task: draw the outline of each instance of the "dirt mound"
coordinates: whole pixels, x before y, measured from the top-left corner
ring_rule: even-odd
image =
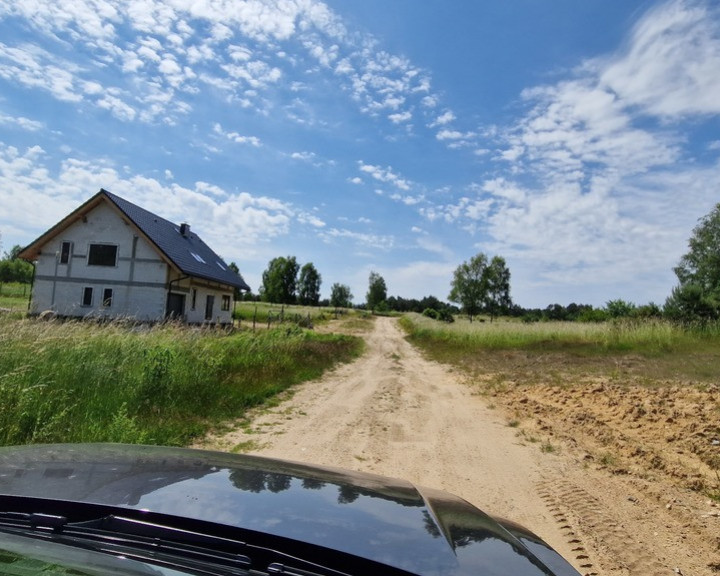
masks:
[[[571,443],[586,451],[585,459],[607,468],[617,474],[632,474],[642,478],[660,477],[682,488],[720,497],[720,386],[666,385],[651,387],[645,385],[586,382],[572,386],[537,385],[530,387],[516,386],[501,394],[505,404],[521,417],[534,419],[534,428]]]

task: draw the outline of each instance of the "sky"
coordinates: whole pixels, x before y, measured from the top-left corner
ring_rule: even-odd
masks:
[[[103,187],[175,223],[186,222],[225,260],[235,262],[255,294],[272,258],[293,255],[301,266],[311,262],[322,276],[321,296],[328,297],[333,283],[349,285],[356,303],[364,303],[371,271],[384,277],[389,297],[447,299],[455,268],[479,253],[503,256],[510,271],[512,301],[526,308],[575,303],[601,307],[611,300],[663,304],[677,281],[672,269],[686,251],[693,228],[720,200],[720,3],[714,0],[578,0],[480,2],[475,0],[116,0],[0,0],[0,240],[3,250],[28,244]]]

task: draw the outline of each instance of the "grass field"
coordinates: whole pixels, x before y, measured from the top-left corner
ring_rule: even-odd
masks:
[[[101,324],[74,321],[46,322],[5,313],[0,316],[0,444],[107,441],[177,445],[185,445],[218,423],[240,416],[244,410],[299,382],[317,377],[333,364],[351,359],[362,350],[362,342],[355,337],[321,334],[288,325],[262,331],[238,330],[231,332],[174,325],[136,326],[121,323]]]
[[[337,318],[350,312],[346,309],[338,309],[326,307],[317,307],[293,305],[289,306],[263,302],[236,302],[233,317],[243,325],[270,326],[284,322],[291,322],[306,326],[321,324]]]
[[[402,323],[412,341],[437,360],[460,365],[471,371],[485,372],[512,371],[529,378],[539,371],[584,372],[618,377],[622,374],[639,375],[652,379],[677,378],[716,382],[720,377],[720,327],[715,326],[702,330],[689,330],[661,320],[623,321],[600,323],[554,322],[527,324],[515,321],[471,322],[461,319],[451,324],[442,323],[416,314],[404,316]]]
[[[12,283],[0,283],[0,309],[9,310],[14,313],[23,313],[27,311],[30,291],[30,285],[26,284]]]

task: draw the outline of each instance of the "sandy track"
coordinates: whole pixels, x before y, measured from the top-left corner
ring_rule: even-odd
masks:
[[[683,574],[716,575],[708,566],[713,544],[683,527],[683,520],[666,514],[656,500],[620,480],[589,469],[565,450],[558,454],[542,453],[537,444],[524,443],[499,409],[492,409],[455,373],[422,357],[404,338],[394,319],[377,318],[372,332],[366,335],[367,351],[358,361],[339,367],[320,380],[297,387],[279,406],[253,414],[250,422],[221,437],[207,438],[199,447],[230,450],[249,445],[253,453],[311,463],[331,465],[404,478],[418,484],[453,492],[488,512],[520,522],[542,536],[584,574],[630,574],[634,575]]]

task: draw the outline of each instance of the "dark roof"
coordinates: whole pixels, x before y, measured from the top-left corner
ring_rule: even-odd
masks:
[[[160,217],[102,188],[99,193],[74,212],[83,211],[84,207],[95,206],[103,196],[123,213],[172,264],[185,275],[196,277],[234,287],[243,290],[252,291],[241,276],[232,271],[224,261],[187,226],[185,234],[181,233],[181,226]],[[71,218],[68,217],[38,239],[35,243],[24,250],[31,254],[33,245],[45,238],[58,228],[65,228],[64,224]]]

